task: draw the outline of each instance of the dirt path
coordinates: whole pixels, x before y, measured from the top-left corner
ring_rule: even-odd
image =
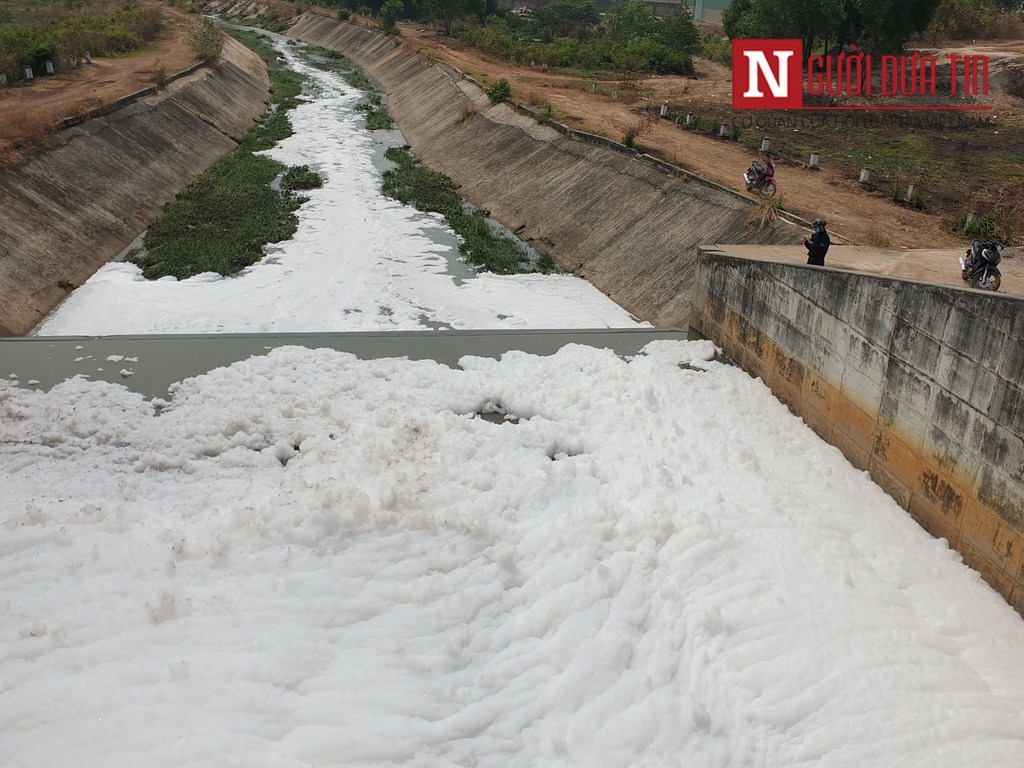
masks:
[[[182,71],[195,63],[195,58],[186,41],[187,28],[195,23],[197,17],[164,7],[165,28],[159,40],[145,49],[121,57],[94,58],[92,65],[81,64],[78,69],[70,73],[38,78],[32,83],[0,88],[0,147],[5,143],[16,146],[30,143],[53,132],[61,120],[110,103],[115,100],[154,85],[157,68],[164,66],[167,76]]]
[[[843,178],[824,165],[818,172],[795,165],[780,164],[776,176],[786,209],[807,220],[822,216],[830,222],[830,229],[848,242],[881,246],[929,248],[959,248],[964,239],[944,230],[939,216],[896,205],[883,193],[864,190],[856,178]],[[575,128],[620,140],[628,127],[640,125],[642,118],[635,110],[644,103],[634,99],[632,105],[612,100],[610,93],[616,82],[600,83],[601,94],[590,91],[595,80],[543,72],[538,68],[521,67],[487,59],[478,52],[413,25],[400,25],[404,43],[432,54],[471,75],[509,80],[519,101],[550,102],[556,119]],[[718,183],[743,192],[741,175],[758,153],[740,143],[697,134],[660,119],[648,120],[637,141],[639,145],[686,169]],[[655,115],[663,100],[677,104],[691,98],[729,103],[732,95],[728,69],[702,61],[695,79],[671,76],[655,77],[636,82]]]

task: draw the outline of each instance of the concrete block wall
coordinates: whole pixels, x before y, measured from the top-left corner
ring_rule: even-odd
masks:
[[[1020,612],[1024,615],[1024,299],[856,273],[740,259],[712,249],[703,249],[698,261],[692,326],[721,346],[729,357],[767,386],[825,440],[838,447],[852,464],[864,470],[929,532],[944,539]]]
[[[163,206],[200,173],[231,149],[265,111],[269,96],[269,81],[262,58],[228,37],[218,67],[204,67],[168,83],[165,88],[137,99],[125,99],[127,105],[56,133],[49,148],[26,158],[24,164],[0,169],[0,199],[4,204],[0,220],[0,336],[25,335],[79,284],[129,245],[159,214]]]

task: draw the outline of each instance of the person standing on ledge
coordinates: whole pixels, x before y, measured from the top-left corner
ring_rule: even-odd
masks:
[[[805,237],[804,244],[808,251],[808,259],[807,264],[811,265],[824,266],[824,260],[830,246],[830,238],[826,230],[827,223],[824,219],[818,218],[813,221],[814,231],[810,238]]]

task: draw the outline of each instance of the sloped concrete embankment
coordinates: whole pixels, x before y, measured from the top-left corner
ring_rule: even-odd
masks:
[[[718,344],[750,374],[761,377],[771,390],[823,438],[839,448],[851,463],[863,470],[933,535],[943,538],[1023,615],[1024,611],[1024,299],[870,275],[746,260],[708,249],[699,260],[694,326]]]
[[[54,135],[49,149],[36,153],[19,166],[0,169],[0,198],[5,202],[0,224],[0,335],[24,335],[75,288],[126,247],[153,221],[163,206],[192,179],[233,148],[264,111],[269,100],[269,81],[261,58],[236,42],[227,38],[220,63],[175,80],[163,91]]]
[[[371,30],[307,13],[288,33],[296,38],[342,52],[381,84],[387,93],[390,110],[418,158],[455,180],[468,200],[551,255],[562,266],[585,278],[631,313],[660,327],[686,326],[690,315],[690,293],[699,244],[709,242],[799,242],[802,235],[791,225],[780,221],[754,233],[745,226],[756,207],[749,201],[726,190],[685,178],[674,177],[607,148],[569,139],[504,105],[491,105],[481,91],[451,68],[423,57]]]

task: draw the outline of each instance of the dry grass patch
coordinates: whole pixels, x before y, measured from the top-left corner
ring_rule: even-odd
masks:
[[[781,197],[777,197],[761,198],[757,207],[752,210],[745,223],[746,227],[749,231],[761,231],[779,220],[780,215],[780,211],[784,210],[784,205]]]

